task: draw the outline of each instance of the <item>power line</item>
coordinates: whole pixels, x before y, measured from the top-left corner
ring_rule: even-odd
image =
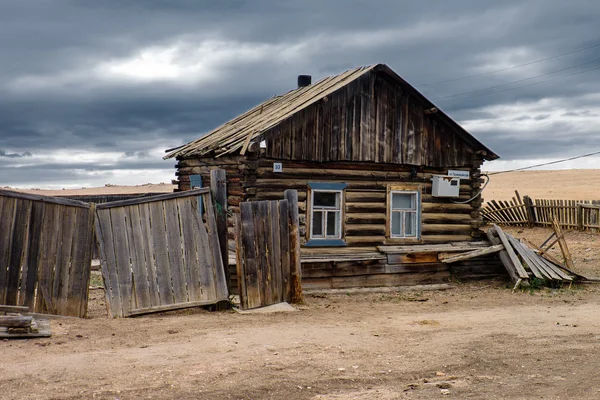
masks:
[[[569,74],[552,78],[545,80],[515,87],[489,93],[485,93],[471,96],[466,96],[464,97],[438,100],[435,102],[439,103],[451,101],[467,99],[477,97],[487,96],[501,93],[526,87],[534,86],[540,84],[577,75],[588,72],[594,70],[600,69],[600,65],[595,67]]]
[[[594,45],[575,50],[546,58],[525,63],[496,70],[482,73],[465,76],[457,78],[448,79],[430,83],[422,84],[416,84],[421,87],[462,80],[470,78],[488,75],[509,70],[531,65],[542,62],[572,54],[594,48],[600,47],[600,43]]]
[[[447,98],[456,97],[468,94],[481,92],[500,87],[509,85],[534,79],[545,76],[551,75],[556,73],[565,71],[586,65],[596,62],[600,61],[600,59],[594,59],[596,60],[589,61],[584,63],[561,69],[537,75],[532,77],[526,78],[489,87],[476,90],[459,93],[451,95],[444,96],[437,98],[432,99],[435,100],[444,99]]]
[[[486,175],[494,175],[518,171],[525,170],[538,167],[555,164],[559,163],[573,160],[587,157],[600,154],[600,151],[599,151],[591,153],[582,155],[564,159],[549,162],[530,166],[526,167],[518,168],[510,170],[494,172],[489,173]]]

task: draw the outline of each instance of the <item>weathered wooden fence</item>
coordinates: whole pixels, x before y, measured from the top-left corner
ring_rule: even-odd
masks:
[[[215,303],[229,299],[217,232],[215,216],[209,189],[205,188],[183,192],[101,204],[97,206],[96,228],[100,247],[102,272],[110,314],[114,317],[135,315]],[[200,207],[201,198],[205,207]]]
[[[87,312],[87,306],[93,236],[93,206],[79,201],[0,190],[0,304],[26,306],[31,312],[84,317]]]
[[[600,229],[600,200],[566,200],[532,199],[525,195],[522,200],[517,191],[516,196],[509,201],[500,201],[490,200],[483,208],[482,213],[484,220],[501,225],[524,226],[552,226],[552,219],[556,218],[561,228],[571,229],[583,231]]]
[[[285,195],[291,199],[267,201],[246,202],[240,203],[240,215],[236,217],[235,227],[237,272],[241,309],[250,309],[278,303],[285,301],[291,302],[296,300],[301,295],[300,276],[299,244],[297,215],[297,197]]]

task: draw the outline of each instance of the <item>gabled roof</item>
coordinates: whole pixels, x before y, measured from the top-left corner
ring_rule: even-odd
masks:
[[[436,107],[413,87],[384,64],[374,64],[369,66],[352,69],[338,75],[324,78],[317,82],[308,86],[292,90],[285,94],[271,98],[237,117],[216,128],[207,134],[178,148],[172,149],[164,158],[195,156],[200,156],[214,152],[215,157],[238,152],[247,147],[250,142],[299,111],[315,103],[351,82],[371,71],[381,71],[387,74],[397,81],[425,104],[426,109]],[[459,136],[477,150],[483,150],[488,154],[483,158],[490,160],[499,158],[496,154],[480,142],[449,117],[441,111],[437,111],[436,115],[454,128]]]

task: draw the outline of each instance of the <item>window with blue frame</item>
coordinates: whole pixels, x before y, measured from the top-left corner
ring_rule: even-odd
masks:
[[[420,197],[421,191],[420,187],[413,187],[391,186],[388,191],[388,225],[387,230],[389,239],[397,239],[416,240],[420,239],[421,229],[420,225],[421,215],[421,201]]]
[[[345,243],[342,238],[343,200],[343,195],[346,183],[338,183],[310,182],[308,216],[309,241],[305,244],[308,246],[343,246]]]

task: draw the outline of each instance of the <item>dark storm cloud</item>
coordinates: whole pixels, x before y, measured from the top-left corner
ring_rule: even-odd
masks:
[[[15,158],[27,157],[31,157],[33,155],[29,152],[25,152],[21,154],[15,153],[7,153],[6,151],[2,150],[0,150],[0,157]]]
[[[534,159],[588,151],[600,138],[600,133],[582,127],[586,118],[593,118],[600,109],[598,69],[545,83],[538,82],[600,66],[600,47],[524,67],[468,79],[432,84],[438,81],[471,75],[552,56],[600,43],[600,4],[594,1],[479,1],[473,0],[409,2],[375,0],[325,1],[190,1],[176,0],[79,2],[66,0],[17,2],[0,0],[0,150],[0,156],[46,153],[62,151],[115,152],[122,156],[100,167],[81,160],[78,171],[156,168],[172,170],[172,162],[162,162],[151,150],[176,146],[195,138],[267,98],[295,87],[295,75],[309,72],[316,79],[354,67],[377,62],[387,63],[505,159]],[[34,156],[35,164],[3,166],[0,170],[0,185],[18,175],[20,179],[68,181],[74,170],[72,163],[45,165]],[[132,66],[124,73],[111,69],[114,65],[140,57],[141,51],[173,49],[179,49],[166,64],[182,67],[171,76],[169,69],[157,78],[129,76],[144,73],[144,67]],[[501,123],[496,129],[488,121],[513,120],[516,131]],[[531,104],[555,100],[549,109]],[[522,103],[522,111],[511,107]]]

